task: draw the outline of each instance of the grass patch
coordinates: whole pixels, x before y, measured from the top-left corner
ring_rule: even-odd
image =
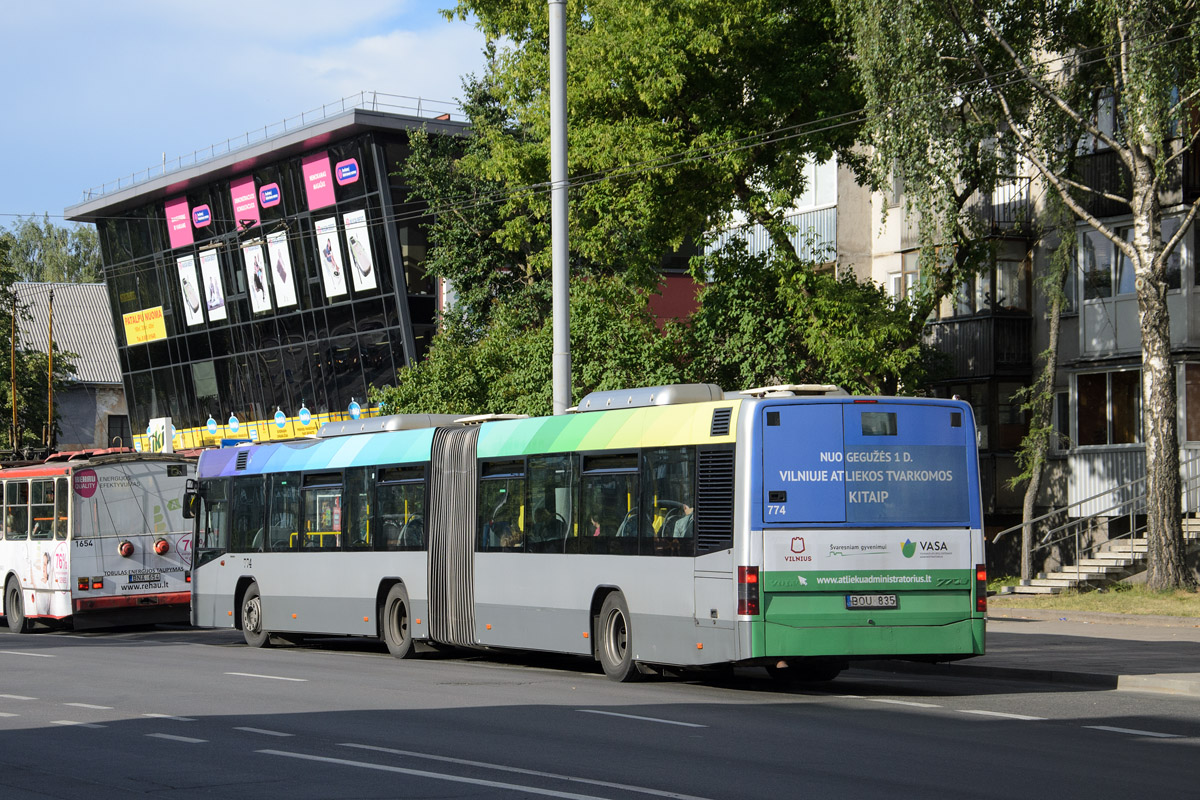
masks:
[[[1133,614],[1194,617],[1200,617],[1200,592],[1190,591],[1153,592],[1140,586],[1119,585],[1103,590],[1080,592],[1073,590],[1057,595],[996,595],[988,598],[989,607],[1000,608],[1029,608]]]

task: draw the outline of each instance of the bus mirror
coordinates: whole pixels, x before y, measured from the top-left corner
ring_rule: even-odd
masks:
[[[184,494],[182,510],[182,516],[186,519],[192,519],[196,517],[199,503],[199,497],[197,493],[193,491],[188,491]]]

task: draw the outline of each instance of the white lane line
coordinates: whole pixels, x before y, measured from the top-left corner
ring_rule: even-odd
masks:
[[[225,675],[257,678],[297,682],[307,682],[308,679],[258,674],[238,672],[226,672]]]
[[[629,719],[694,728],[707,728],[707,725],[656,718],[612,712],[590,709],[575,709],[581,713],[586,713],[610,716]]]
[[[145,713],[141,715],[144,717],[159,719],[165,719],[183,722],[191,722],[196,720],[194,718],[190,718],[157,713]]]
[[[7,718],[15,717],[20,716],[16,713],[4,712],[0,712],[0,717]]]
[[[52,654],[36,653],[20,651],[4,650],[0,650],[0,653],[30,657],[52,658],[57,657]]]
[[[33,701],[39,699],[34,697],[10,694],[0,694],[0,698],[15,700]]]
[[[235,727],[234,730],[279,737],[290,737],[294,735],[290,733],[280,732],[250,727]]]
[[[51,724],[66,726],[89,728],[95,729],[108,727],[106,725],[91,723],[86,723],[69,720],[56,720],[51,722]]]
[[[940,705],[920,702],[886,698],[865,698],[872,702],[912,707],[925,708],[940,708]]]
[[[840,695],[834,696],[840,699],[863,699],[863,696],[854,694],[847,694],[845,695]]]
[[[410,775],[417,777],[519,792],[529,794],[560,798],[567,800],[602,800],[600,796],[579,794],[546,789],[528,785],[512,784],[476,778],[363,762],[277,750],[257,750],[258,753],[380,771]],[[663,792],[663,796],[684,798],[684,795],[671,795]]]
[[[984,710],[964,710],[960,709],[961,713],[984,716],[1027,721],[1044,721],[1048,718],[1004,712]]]
[[[1185,738],[1181,735],[1141,730],[1107,726],[1083,726],[1084,728],[1139,736],[1144,736],[1158,738]]]
[[[98,710],[112,710],[113,707],[83,703],[71,702],[67,702],[62,705],[80,708]]]
[[[637,786],[528,769],[431,754],[356,743],[339,743],[340,746],[409,757],[467,766],[496,771],[554,779],[566,782],[586,784],[679,800],[706,800],[695,796]]]
[[[150,738],[156,738],[186,743],[204,743],[208,740],[203,739],[180,736],[162,733],[153,733],[144,735]]]

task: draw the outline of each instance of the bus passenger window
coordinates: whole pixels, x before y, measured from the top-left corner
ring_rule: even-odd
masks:
[[[643,459],[644,492],[642,526],[642,554],[689,557],[694,555],[695,527],[694,516],[696,472],[694,447],[647,449]]]
[[[523,551],[525,540],[525,527],[526,523],[524,502],[525,492],[524,461],[482,464],[479,488],[479,550],[484,551]]]
[[[54,517],[54,480],[36,480],[31,483],[32,495],[30,510],[31,516],[30,538],[41,540],[52,538]]]
[[[231,552],[262,552],[265,545],[265,503],[263,481],[261,475],[251,477],[234,479],[232,483],[232,501],[231,505],[232,527],[230,546]]]
[[[394,551],[413,551],[425,549],[425,484],[423,467],[399,467],[380,470],[376,490],[376,507],[372,519],[372,535],[375,541],[375,549]]]
[[[367,467],[346,469],[345,515],[343,529],[346,536],[345,550],[372,550],[372,525],[369,492],[375,476],[374,469]]]
[[[532,524],[526,542],[527,552],[564,552],[567,538],[572,530],[573,518],[573,457],[563,456],[529,457],[528,507],[532,509]]]
[[[59,477],[56,481],[54,537],[61,540],[68,538],[68,507],[69,493],[67,487],[67,480]]]
[[[335,550],[341,549],[342,507],[343,479],[341,473],[305,474],[302,495],[304,528],[300,533],[299,546],[306,551]]]
[[[298,473],[281,473],[269,476],[267,542],[266,549],[270,552],[283,552],[293,549],[293,542],[298,539],[299,533],[298,525],[300,506],[300,477]]]
[[[638,458],[636,454],[585,456],[581,478],[581,494],[580,525],[577,537],[567,547],[568,552],[589,553],[638,554],[638,536],[639,478],[637,468]]]
[[[29,527],[29,483],[24,480],[11,480],[6,482],[5,491],[5,538],[11,540],[23,540],[28,537]]]

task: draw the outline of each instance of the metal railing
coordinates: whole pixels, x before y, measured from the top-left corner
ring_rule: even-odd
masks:
[[[283,134],[319,123],[332,116],[355,110],[373,110],[407,114],[432,119],[441,117],[448,120],[466,121],[459,103],[369,91],[363,91],[274,123],[268,124],[185,155],[168,160],[165,156],[162,162],[140,171],[83,191],[83,202],[97,199],[113,192],[230,154]]]
[[[1133,541],[1144,537],[1148,522],[1144,521],[1146,507],[1146,476],[1111,488],[1084,499],[1000,531],[991,541],[996,542],[1009,533],[1022,530],[1028,526],[1034,529],[1044,528],[1031,552],[1036,554],[1067,542],[1074,542],[1074,565],[1063,564],[1058,571],[1067,574],[1074,570],[1076,580],[1082,581],[1086,571],[1081,562],[1099,549],[1103,545],[1128,538],[1130,542],[1130,557],[1134,558]],[[1200,454],[1181,461],[1181,511],[1183,516],[1196,515],[1200,497],[1200,474],[1194,467],[1200,466]],[[1128,530],[1115,536],[1110,535],[1103,541],[1084,544],[1083,536],[1098,527],[1101,520],[1107,526],[1117,520],[1128,519]],[[1086,516],[1072,518],[1071,511],[1111,497],[1122,498]],[[1139,524],[1138,517],[1143,516],[1143,521]]]

